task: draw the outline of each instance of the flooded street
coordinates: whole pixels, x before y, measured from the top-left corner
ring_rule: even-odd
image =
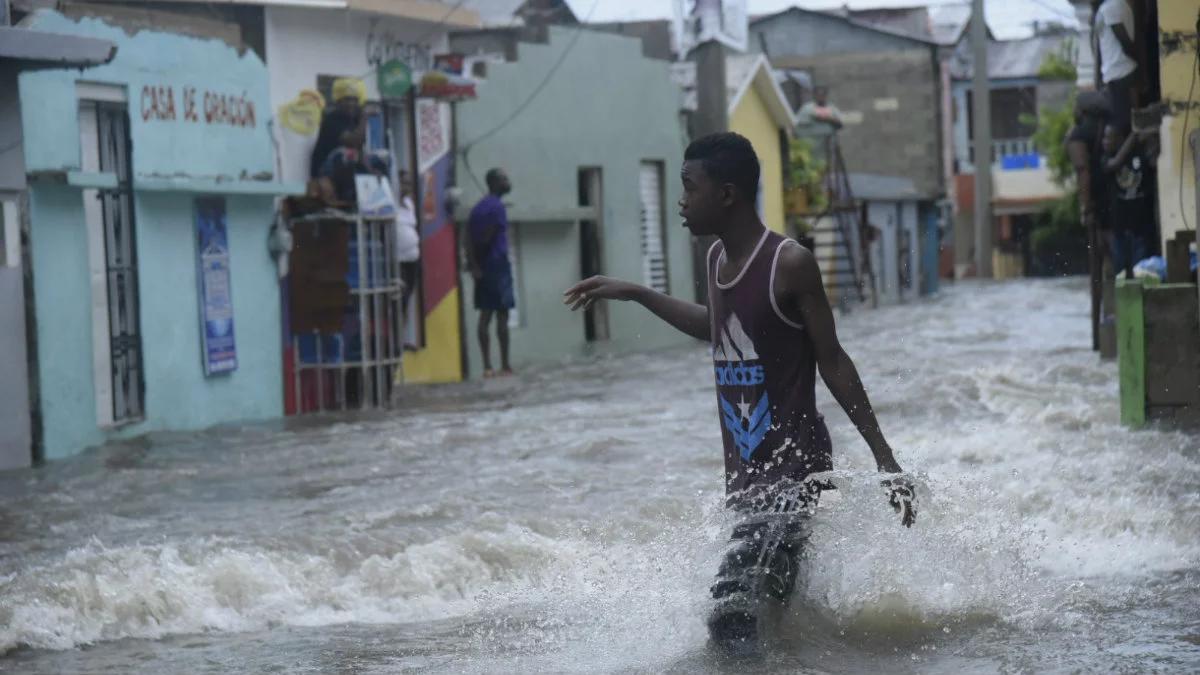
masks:
[[[412,392],[399,412],[162,436],[104,448],[38,470],[0,473],[0,671],[25,673],[386,672],[721,672],[747,669],[717,661],[705,648],[704,611],[725,534],[720,441],[709,356],[695,347],[537,370],[515,379]],[[935,299],[843,317],[839,323],[901,464],[921,479],[917,526],[905,530],[888,507],[867,448],[822,386],[818,397],[834,438],[838,499],[824,503],[814,525],[811,579],[784,616],[769,653],[752,671],[850,673],[1133,672],[1200,671],[1200,437],[1165,431],[1129,432],[1118,425],[1116,365],[1101,364],[1089,348],[1086,288],[1082,279],[954,286]]]

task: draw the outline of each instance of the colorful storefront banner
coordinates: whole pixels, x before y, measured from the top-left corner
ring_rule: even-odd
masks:
[[[231,372],[237,369],[237,360],[231,287],[230,256],[228,245],[225,199],[218,197],[196,198],[195,219],[197,239],[198,279],[202,358],[206,375]]]
[[[435,57],[434,68],[424,73],[418,83],[418,97],[433,99],[449,102],[467,100],[476,98],[476,85],[475,80],[465,77],[464,68],[465,57],[460,54],[443,54]]]

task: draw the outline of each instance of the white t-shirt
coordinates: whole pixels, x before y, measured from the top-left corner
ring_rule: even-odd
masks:
[[[1125,53],[1112,28],[1116,25],[1123,25],[1131,40],[1135,34],[1135,27],[1133,14],[1127,0],[1105,0],[1097,11],[1093,29],[1099,40],[1102,81],[1106,83],[1125,77],[1137,70],[1137,63]]]
[[[414,262],[420,259],[420,252],[419,235],[416,228],[416,220],[413,202],[410,198],[404,197],[398,209],[397,215],[394,221],[395,230],[394,245],[394,254],[397,262]]]

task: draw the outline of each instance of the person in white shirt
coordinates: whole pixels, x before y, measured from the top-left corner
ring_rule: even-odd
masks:
[[[408,173],[402,170],[399,177],[401,195],[398,206],[397,216],[394,221],[393,256],[399,266],[399,275],[403,285],[401,306],[406,318],[406,326],[408,318],[409,300],[417,284],[420,258],[420,241],[414,204],[411,197],[412,187]]]
[[[1133,96],[1138,67],[1133,36],[1136,32],[1133,12],[1127,0],[1093,0],[1094,14],[1093,39],[1098,50],[1097,61],[1100,65],[1101,78],[1111,109],[1110,123],[1126,132],[1131,129],[1131,112],[1134,105]]]

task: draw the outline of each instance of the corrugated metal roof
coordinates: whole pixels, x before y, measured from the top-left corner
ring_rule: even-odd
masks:
[[[988,47],[988,70],[990,79],[1015,79],[1036,77],[1039,69],[1046,56],[1061,49],[1066,41],[1077,39],[1073,34],[1042,35],[1020,40],[989,42]],[[960,51],[954,74],[955,79],[970,79],[973,75],[973,60],[969,49]]]
[[[880,8],[853,10],[842,8],[828,11],[832,14],[873,26],[904,34],[944,46],[949,46],[959,43],[969,24],[971,9],[969,3],[922,6]]]
[[[806,9],[794,6],[771,14],[751,16],[750,21],[751,26],[766,21],[771,21],[790,14],[817,16],[839,19],[850,25],[861,29],[929,45],[935,44],[931,38],[918,35],[883,24],[874,24],[848,15],[846,11],[842,10],[823,11]]]

